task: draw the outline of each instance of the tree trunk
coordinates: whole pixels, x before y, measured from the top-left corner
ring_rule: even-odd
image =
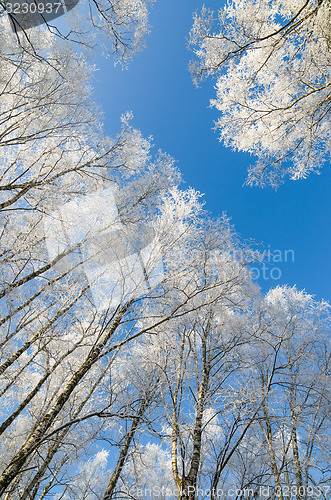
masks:
[[[0,477],[0,495],[4,494],[7,488],[20,471],[30,454],[38,447],[47,431],[61,411],[63,407],[70,397],[70,396],[81,380],[99,358],[102,351],[111,336],[119,325],[123,316],[131,305],[132,300],[124,306],[118,314],[116,319],[111,327],[100,342],[100,343],[93,347],[84,362],[72,377],[66,387],[58,397],[53,407],[47,412],[16,455]]]
[[[150,402],[150,396],[146,396],[143,402],[142,402],[137,415],[133,418],[131,428],[126,437],[118,459],[117,464],[113,473],[111,477],[104,496],[104,500],[111,500],[113,494],[116,487],[117,483],[126,461],[131,443],[142,417],[148,406]]]

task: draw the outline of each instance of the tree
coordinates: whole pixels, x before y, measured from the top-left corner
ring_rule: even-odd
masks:
[[[101,351],[107,341],[113,335],[114,347],[121,341],[114,334],[126,312],[141,295],[129,300],[122,297],[123,304],[111,311],[97,310],[91,299],[90,284],[78,270],[82,263],[73,259],[78,250],[68,243],[62,252],[53,259],[49,258],[45,241],[45,218],[53,215],[59,206],[109,186],[117,193],[117,216],[127,232],[149,215],[152,224],[165,191],[178,183],[179,177],[171,159],[160,152],[154,163],[149,156],[150,144],[124,117],[123,130],[115,140],[104,137],[99,124],[98,110],[90,103],[88,90],[80,85],[88,80],[89,68],[81,56],[72,57],[70,48],[50,35],[35,38],[51,57],[47,60],[38,60],[14,44],[4,29],[1,63],[4,70],[2,83],[1,186],[1,261],[1,370],[2,378],[1,395],[5,409],[1,424],[2,446],[2,470],[6,467],[22,444],[25,451],[20,464],[31,461],[24,476],[21,467],[14,466],[10,475],[1,476],[6,485],[14,481],[9,490],[3,485],[2,494],[35,497],[40,491],[43,496],[51,487],[46,480],[53,467],[61,474],[68,465],[74,445],[83,453],[96,430],[94,425],[86,434],[69,433],[70,427],[81,421],[83,410],[91,418],[105,409],[96,412],[95,396],[99,387],[95,380],[102,381],[108,370],[99,362],[108,354]],[[110,218],[105,224],[109,231],[117,222]],[[50,426],[52,420],[59,429],[55,434]],[[48,440],[40,439],[48,430],[51,435]],[[146,270],[149,274],[154,263],[150,261]],[[39,430],[39,437],[33,437],[33,429]],[[66,441],[70,435],[74,444],[68,445]],[[84,383],[79,389],[78,384],[85,374]],[[91,240],[97,233],[84,238]],[[192,208],[196,196],[192,193]]]
[[[256,307],[249,330],[251,337],[243,352],[250,373],[248,385],[251,389],[250,405],[245,406],[250,412],[244,416],[244,422],[251,416],[249,428],[227,465],[218,476],[221,488],[229,494],[224,498],[231,498],[231,491],[238,491],[237,495],[252,498],[274,497],[280,499],[290,496],[296,499],[308,499],[314,492],[323,498],[328,497],[329,467],[328,448],[320,437],[326,438],[330,402],[328,384],[330,355],[328,345],[329,320],[329,304],[316,302],[307,294],[288,287],[278,287],[269,291]],[[216,476],[212,475],[213,487],[217,490]]]
[[[266,295],[259,313],[259,320],[263,325],[264,333],[262,342],[258,338],[260,361],[256,362],[257,388],[264,396],[254,434],[259,444],[256,448],[261,451],[261,445],[265,451],[264,462],[265,470],[259,476],[255,475],[248,483],[258,492],[262,487],[271,492],[280,500],[292,495],[296,500],[309,498],[313,491],[324,499],[328,496],[328,484],[330,480],[329,453],[327,442],[327,430],[329,426],[330,396],[328,387],[330,354],[328,345],[329,315],[329,305],[323,302],[315,302],[312,297],[293,288],[277,287]],[[266,384],[272,378],[272,384]]]
[[[68,7],[69,3],[77,6],[65,15],[67,26],[60,31],[57,27],[53,25],[53,21],[47,21],[47,15],[41,17],[40,22],[45,18],[45,29],[40,32],[44,34],[51,33],[60,39],[68,41],[82,49],[94,49],[96,45],[103,46],[105,53],[114,56],[116,61],[126,64],[144,45],[144,39],[149,30],[148,19],[148,5],[154,0],[102,0],[98,1],[83,0],[63,3]],[[0,1],[0,18],[11,31],[10,22],[13,31],[9,36],[16,40],[22,49],[38,59],[46,57],[35,44],[34,23],[30,24],[25,13],[16,15],[10,11],[5,1]]]
[[[196,498],[198,486],[201,481],[201,469],[208,453],[208,439],[213,433],[213,427],[218,414],[213,403],[222,391],[224,382],[239,368],[234,350],[244,341],[241,329],[232,335],[232,330],[236,322],[235,313],[245,307],[256,291],[248,278],[245,258],[241,262],[233,259],[234,243],[225,220],[225,226],[220,234],[227,235],[227,239],[221,244],[218,233],[209,227],[209,236],[205,251],[205,263],[202,267],[207,275],[213,268],[213,278],[223,283],[221,288],[209,291],[204,294],[204,301],[211,304],[202,311],[198,310],[172,325],[171,332],[161,333],[162,349],[160,356],[162,360],[164,387],[162,394],[166,422],[164,428],[168,427],[169,445],[171,449],[171,462],[173,478],[178,490],[178,498],[190,500]],[[210,301],[213,295],[215,300]]]
[[[312,297],[293,288],[277,287],[262,298],[248,291],[238,276],[233,283],[237,293],[222,295],[202,314],[198,311],[169,324],[166,331],[148,339],[147,353],[161,372],[160,389],[163,405],[155,410],[161,412],[160,430],[156,441],[145,442],[132,457],[123,479],[135,498],[157,498],[160,485],[165,485],[161,491],[164,499],[244,498],[286,498],[290,494],[297,500],[307,499],[315,494],[322,498],[328,498],[330,475],[327,431],[329,424],[329,354],[327,338],[330,326],[329,305],[323,302],[315,302]],[[156,482],[150,476],[150,471],[154,467],[160,472]]]
[[[259,465],[258,485],[320,484],[328,479],[318,435],[323,435],[327,420],[327,354],[323,342],[315,342],[314,336],[319,334],[328,308],[298,294],[277,291],[263,299],[249,278],[250,249],[243,248],[225,216],[218,220],[208,218],[197,191],[179,189],[181,178],[172,158],[160,151],[153,156],[150,140],[133,128],[130,113],[122,117],[122,128],[115,138],[106,137],[100,124],[100,111],[92,104],[88,88],[91,69],[82,54],[76,55],[66,42],[43,30],[32,33],[30,41],[41,57],[17,43],[2,18],[0,63],[1,67],[0,192],[0,397],[3,410],[0,425],[0,494],[5,500],[48,498],[84,499],[125,497],[128,486],[149,485],[145,461],[160,463],[164,485],[170,477],[180,500],[196,499],[200,485],[230,485],[236,476],[242,485],[257,483],[251,473],[256,460],[247,452],[249,440],[259,442],[265,469]],[[308,361],[314,365],[314,378],[303,377]],[[305,435],[308,458],[303,462],[300,438]],[[297,404],[303,402],[302,420],[297,419]],[[287,302],[301,303],[297,313]],[[289,429],[291,451],[285,440]],[[276,306],[271,299],[283,298]],[[306,335],[300,344],[301,331]]]
[[[60,283],[56,305],[41,295],[47,307],[45,312],[38,308],[35,315],[17,326],[15,313],[24,311],[23,305],[27,302],[36,308],[35,292],[11,314],[10,332],[4,339],[5,350],[3,368],[6,397],[9,412],[3,426],[4,446],[10,438],[13,447],[3,453],[4,465],[9,462],[1,477],[3,493],[25,495],[50,490],[51,485],[45,485],[49,470],[53,470],[51,484],[58,473],[62,484],[69,484],[68,476],[72,459],[68,448],[74,447],[75,455],[82,456],[100,433],[97,425],[88,426],[87,419],[119,419],[121,414],[113,403],[104,406],[105,391],[100,383],[107,377],[107,370],[115,365],[117,352],[129,343],[147,333],[157,334],[160,326],[178,318],[208,309],[222,295],[234,295],[238,271],[243,273],[244,266],[230,259],[227,274],[223,268],[217,276],[213,272],[213,266],[217,258],[215,246],[206,254],[210,239],[209,233],[192,220],[198,207],[195,194],[173,191],[165,196],[156,228],[162,250],[165,273],[159,288],[127,297],[125,293],[117,307],[109,307],[105,314],[88,306],[88,289],[83,283],[66,282],[65,278],[72,269],[58,275],[55,265],[38,275],[50,279],[54,272],[53,283]],[[131,441],[150,400],[146,394],[133,408],[132,425],[120,454],[118,465],[112,475],[115,484],[109,481],[109,495],[113,491],[124,463]],[[142,207],[137,207],[136,196],[141,197],[139,186],[135,185],[133,217],[137,218]],[[129,224],[129,205],[127,197],[124,206],[126,219]],[[18,393],[7,394],[14,382]],[[34,384],[26,395],[26,380]],[[148,204],[148,190],[144,190],[144,205]],[[220,234],[217,241],[226,240],[226,233]],[[45,326],[39,326],[45,314]],[[24,345],[17,331],[24,335]],[[30,284],[24,291],[31,294]],[[52,291],[52,299],[57,290],[56,286]],[[83,425],[83,433],[76,430]],[[157,175],[153,173],[154,187]],[[155,211],[155,196],[152,206]],[[197,243],[199,231],[202,235]],[[17,432],[23,426],[24,432]]]
[[[246,268],[246,260],[238,261],[232,257],[236,242],[226,219],[217,224],[213,221],[203,224],[203,232],[195,235],[193,259],[195,263],[186,293],[197,283],[206,283],[206,289],[194,299],[195,307],[188,313],[155,328],[155,336],[139,340],[144,346],[144,354],[160,373],[159,389],[162,404],[155,408],[155,422],[159,424],[159,428],[154,429],[154,438],[158,444],[142,442],[128,464],[122,480],[126,487],[123,491],[130,492],[134,496],[140,492],[154,491],[166,498],[170,495],[166,490],[178,491],[178,499],[195,498],[195,493],[202,463],[206,456],[206,438],[213,424],[209,425],[215,418],[212,401],[225,380],[237,365],[233,351],[240,338],[240,334],[233,336],[228,334],[234,322],[230,311],[242,308],[251,295],[258,292],[250,282]],[[146,469],[146,461],[153,468],[149,451],[158,460],[157,467],[161,466],[167,476],[167,480],[159,474],[152,479]],[[146,498],[147,493],[141,493],[142,498]],[[163,490],[159,491],[162,483]]]
[[[2,91],[4,110],[2,142],[1,259],[1,395],[5,410],[1,424],[2,454],[1,496],[32,498],[52,494],[60,480],[65,494],[73,494],[72,477],[77,461],[90,454],[109,420],[125,420],[131,428],[120,447],[118,460],[108,481],[108,494],[112,494],[127,458],[129,448],[149,403],[148,396],[139,396],[140,404],[131,400],[131,413],[123,414],[116,404],[104,404],[104,385],[121,349],[136,339],[173,319],[207,307],[210,302],[199,298],[207,290],[216,290],[209,298],[212,303],[223,284],[222,278],[204,270],[208,232],[202,228],[201,207],[198,194],[192,190],[183,192],[175,188],[181,178],[170,157],[160,151],[153,161],[150,154],[150,142],[131,126],[129,116],[123,117],[123,129],[115,139],[105,138],[98,124],[98,112],[90,102],[88,93],[78,85],[87,63],[79,56],[68,65],[70,49],[49,35],[47,50],[55,62],[37,59],[18,47],[4,46],[2,63],[7,72]],[[146,219],[154,240],[141,249],[144,273],[136,274],[135,249],[123,254],[121,245],[137,232],[139,236],[129,244],[139,243]],[[107,279],[107,301],[99,304],[93,289],[102,292],[104,275]],[[110,199],[110,191],[113,197],[103,213],[96,212],[97,197]],[[116,268],[118,279],[109,283],[109,268]],[[91,224],[84,221],[86,207],[95,217]],[[113,245],[114,234],[119,234],[119,245]],[[155,270],[160,273],[159,279],[153,283]],[[41,48],[45,46],[46,38],[40,37]],[[86,483],[84,491],[89,492],[91,487]],[[71,232],[77,232],[73,242]]]
[[[274,0],[266,2],[251,0],[235,0],[222,7],[216,15],[210,10],[205,8],[195,16],[190,43],[198,59],[191,67],[195,83],[210,75],[217,76],[216,97],[210,103],[222,113],[215,125],[224,144],[236,150],[249,152],[257,157],[257,163],[249,169],[247,183],[261,185],[270,184],[275,187],[282,182],[285,176],[295,179],[305,178],[313,171],[317,172],[323,163],[330,160],[330,100],[331,8],[329,0],[313,0],[291,1]]]

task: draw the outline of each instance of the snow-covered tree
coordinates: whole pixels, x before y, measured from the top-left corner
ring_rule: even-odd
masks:
[[[140,391],[139,401],[126,395],[128,411],[123,413],[111,397],[105,389],[110,374],[122,349],[136,339],[177,317],[205,308],[216,299],[227,277],[226,273],[214,274],[212,256],[206,262],[206,251],[211,237],[203,224],[203,213],[198,194],[194,190],[180,191],[177,186],[181,179],[172,159],[161,151],[152,158],[150,141],[132,127],[129,115],[123,117],[123,129],[114,140],[104,136],[97,109],[91,103],[88,88],[89,67],[82,56],[76,56],[67,44],[51,35],[35,34],[35,41],[48,55],[48,59],[38,59],[13,42],[4,23],[1,62],[3,68],[1,94],[3,109],[1,144],[1,314],[1,396],[4,409],[0,426],[1,442],[1,493],[4,497],[31,498],[53,494],[60,480],[65,495],[91,495],[91,483],[77,484],[73,479],[76,467],[84,457],[95,454],[93,447],[110,422],[125,421],[130,430],[116,447],[119,451],[117,462],[105,485],[109,494],[113,491],[124,466],[131,444],[150,402],[147,392]],[[227,233],[222,230],[215,233],[219,245],[226,245]]]
[[[250,168],[247,183],[252,184],[278,186],[287,175],[292,179],[306,178],[312,171],[318,172],[323,163],[330,161],[330,103],[331,95],[330,78],[331,56],[331,5],[329,0],[272,0],[268,1],[252,0],[232,0],[215,13],[205,7],[195,16],[190,41],[197,58],[190,67],[196,82],[210,75],[216,76],[216,96],[210,103],[221,112],[216,127],[224,144],[236,150],[248,152],[258,158],[256,164]]]
[[[327,456],[319,441],[327,422],[327,353],[322,348],[322,316],[327,314],[327,307],[296,291],[277,289],[263,299],[249,278],[248,265],[253,253],[241,245],[226,217],[210,220],[195,189],[180,190],[181,177],[171,157],[160,151],[153,155],[152,142],[133,127],[130,113],[122,117],[122,128],[114,138],[104,135],[99,111],[90,99],[89,83],[92,70],[82,54],[77,55],[70,44],[46,30],[34,30],[29,41],[17,43],[4,16],[0,20],[0,104],[0,395],[2,411],[0,426],[0,496],[6,499],[66,498],[70,500],[126,498],[127,487],[174,486],[175,492],[162,491],[163,498],[198,499],[197,486],[229,485],[236,478],[241,478],[241,484],[254,484],[253,465],[259,468],[259,484],[283,485],[288,476],[297,485],[328,480],[324,468]],[[258,457],[246,451],[254,439],[258,446]],[[130,5],[139,8],[140,2],[117,2],[117,8]],[[312,377],[304,376],[309,362],[313,364]],[[152,476],[148,470],[155,462],[157,470]],[[307,458],[303,459],[304,439]]]
[[[160,327],[158,336],[146,339],[144,343],[146,355],[160,371],[160,392],[162,404],[155,408],[155,422],[160,428],[148,441],[147,435],[133,452],[122,478],[121,491],[135,491],[137,498],[156,499],[160,490],[164,499],[177,499],[232,498],[238,490],[238,497],[262,499],[266,496],[282,500],[290,494],[297,500],[307,499],[314,493],[322,498],[328,498],[330,476],[328,434],[330,408],[328,335],[330,327],[329,305],[293,288],[278,287],[260,298],[237,276],[232,293],[223,293],[207,310],[195,311],[181,319],[169,322],[165,331]],[[150,469],[158,470],[158,480],[150,475]]]
[[[22,13],[16,14],[12,3],[0,2],[0,20],[5,22],[9,30],[8,36],[14,39],[23,50],[38,58],[47,56],[41,52],[35,42],[35,31],[46,36],[50,32],[55,36],[63,40],[72,42],[80,50],[86,48],[91,49],[103,47],[105,53],[113,55],[116,62],[120,61],[124,64],[130,60],[134,54],[138,52],[144,47],[146,35],[149,31],[148,10],[153,0],[74,0],[61,3],[67,7],[58,11],[63,13],[62,26],[59,30],[56,20],[49,20],[45,10],[40,16],[38,12],[33,16]],[[53,11],[58,12],[57,3],[49,1],[48,5],[53,5]],[[64,26],[63,21],[67,22]]]
[[[156,439],[161,445],[153,448],[156,462],[162,461],[159,483],[151,480],[144,455],[152,443],[142,443],[141,452],[132,455],[130,470],[124,477],[130,490],[151,491],[145,498],[156,498],[161,485],[168,484],[161,491],[165,498],[193,499],[205,498],[197,493],[198,488],[206,487],[206,474],[213,460],[215,449],[224,439],[227,444],[224,458],[228,461],[246,432],[247,421],[243,426],[249,392],[242,378],[241,350],[248,341],[247,330],[249,326],[242,321],[241,315],[259,295],[257,290],[249,280],[245,259],[238,261],[233,258],[236,247],[228,223],[225,219],[218,227],[215,223],[205,224],[206,236],[195,235],[197,249],[202,246],[205,252],[195,251],[195,266],[193,283],[202,279],[210,284],[197,300],[197,306],[202,300],[203,306],[156,329],[157,336],[148,339],[150,355],[160,372],[160,390],[162,406],[156,412],[159,425]],[[237,409],[232,408],[235,387]]]
[[[258,418],[250,439],[256,439],[257,461],[264,465],[257,474],[258,467],[251,467],[250,476],[246,475],[245,480],[254,490],[261,493],[261,487],[266,487],[280,500],[292,495],[296,500],[309,498],[313,491],[322,498],[328,498],[328,485],[330,481],[330,470],[328,465],[330,458],[327,430],[330,424],[330,394],[329,390],[330,378],[330,356],[328,339],[330,326],[329,304],[315,301],[313,297],[292,287],[277,287],[269,292],[262,302],[258,312],[259,323],[263,329],[262,338],[256,339],[258,357],[255,361],[256,390],[264,395]],[[242,456],[248,453],[254,456],[256,451],[246,449]]]
[[[153,256],[143,241],[138,249],[144,266],[139,279],[150,284],[143,291],[137,279],[134,286],[123,286],[116,305],[112,301],[112,290],[108,287],[108,306],[99,308],[93,296],[91,279],[81,269],[88,261],[100,281],[107,262],[115,262],[107,254],[101,262],[100,252],[111,251],[108,235],[120,230],[123,239],[137,231],[141,240],[144,221],[149,217],[149,229],[153,236],[155,251],[160,252],[153,227],[157,225],[163,198],[181,179],[170,157],[160,152],[153,160],[150,154],[151,143],[130,125],[130,116],[123,117],[123,129],[115,139],[105,137],[99,124],[100,118],[98,111],[90,100],[88,85],[89,67],[82,57],[75,55],[67,45],[50,34],[35,34],[34,40],[42,50],[47,50],[48,60],[36,58],[16,45],[8,28],[3,21],[1,53],[1,97],[2,101],[1,134],[1,351],[1,394],[3,409],[1,426],[3,470],[21,447],[22,465],[26,460],[34,462],[25,475],[1,476],[7,485],[14,479],[11,489],[2,489],[2,494],[24,498],[47,494],[54,480],[47,484],[48,472],[53,469],[61,475],[69,465],[74,445],[77,457],[87,449],[98,426],[85,426],[83,431],[70,434],[71,445],[67,444],[69,430],[88,415],[106,410],[98,405],[99,385],[107,374],[108,362],[101,362],[107,354],[103,349],[111,337],[116,353],[120,342],[124,344],[137,333],[133,325],[124,335],[125,327],[115,335],[127,310],[151,290],[151,273],[163,254]],[[85,223],[87,216],[76,208],[77,221],[88,230],[72,243],[64,227],[61,250],[55,256],[51,254],[49,243],[59,224],[69,225],[68,208],[78,203],[96,215],[94,203],[99,197],[105,210],[91,228]],[[136,277],[135,249],[130,247],[123,255],[115,255],[119,263],[116,270],[129,280]],[[189,212],[198,210],[194,191],[187,198],[185,217],[190,218]],[[44,442],[45,431],[52,434]],[[56,423],[57,432],[49,426]],[[106,212],[111,205],[117,209]],[[79,382],[85,375],[84,382],[79,386]]]

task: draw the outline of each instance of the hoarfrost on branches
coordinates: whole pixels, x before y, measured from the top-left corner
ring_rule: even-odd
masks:
[[[210,102],[221,114],[215,125],[224,144],[236,150],[247,152],[257,157],[257,163],[249,169],[247,183],[252,184],[278,186],[287,175],[293,180],[307,177],[312,172],[318,172],[322,165],[330,160],[331,47],[331,8],[329,0],[295,0],[291,1],[275,0],[263,2],[259,0],[232,0],[216,14],[205,8],[195,16],[190,41],[198,60],[190,66],[196,82],[209,75],[216,76],[216,97]]]

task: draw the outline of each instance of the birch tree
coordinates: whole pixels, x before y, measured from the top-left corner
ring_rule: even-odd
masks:
[[[141,444],[123,476],[124,484],[135,498],[194,499],[215,498],[273,498],[284,499],[290,495],[297,500],[317,495],[321,498],[329,498],[329,450],[327,434],[329,423],[329,353],[327,340],[330,327],[329,305],[293,288],[278,287],[262,297],[249,293],[243,282],[237,281],[236,301],[226,294],[202,315],[194,313],[178,322],[170,322],[166,333],[148,341],[159,346],[159,355],[152,358],[163,374],[160,387],[163,407],[158,440]],[[148,472],[155,467],[159,474],[157,480]]]
[[[234,243],[226,221],[223,221],[223,230],[219,233],[209,225],[207,240],[208,244],[204,243],[204,263],[196,266],[196,273],[205,272],[204,279],[210,280],[209,274],[223,285],[218,288],[209,289],[202,296],[205,306],[176,321],[171,321],[165,330],[161,327],[157,338],[149,340],[155,347],[154,359],[161,372],[160,388],[163,408],[159,433],[163,438],[159,449],[155,456],[159,456],[162,463],[166,460],[163,474],[167,474],[168,483],[162,473],[159,482],[152,482],[147,471],[144,478],[143,465],[147,458],[140,459],[140,455],[133,456],[131,477],[126,479],[128,485],[137,491],[155,491],[155,498],[161,493],[167,498],[191,499],[200,498],[200,488],[206,486],[204,477],[213,452],[213,444],[224,435],[220,423],[222,398],[230,416],[228,399],[233,397],[233,386],[227,383],[228,379],[240,378],[241,364],[239,353],[240,346],[247,342],[245,328],[240,319],[240,313],[248,307],[253,298],[258,296],[258,292],[249,279],[246,267],[246,260],[238,261],[233,258]],[[230,458],[246,431],[242,420],[237,417],[237,425],[232,433],[231,447],[226,454]],[[247,392],[244,388],[238,389],[237,406],[247,401]],[[164,485],[164,490],[160,492],[160,483]],[[148,493],[148,498],[154,498],[153,493]],[[136,470],[141,471],[137,476]]]
[[[103,137],[92,107],[86,113],[78,92],[61,78],[57,83],[60,93],[58,101],[46,104],[50,115],[45,126],[39,117],[44,108],[30,109],[28,99],[24,97],[27,88],[35,95],[47,96],[47,89],[42,84],[44,78],[33,80],[34,75],[45,68],[46,62],[33,60],[36,70],[24,75],[21,65],[14,71],[7,88],[12,84],[17,86],[22,104],[22,116],[29,116],[28,124],[15,118],[16,105],[10,92],[6,125],[13,116],[13,125],[3,145],[2,182],[3,189],[1,246],[2,250],[2,312],[1,395],[6,404],[1,424],[2,456],[1,494],[8,497],[34,498],[51,494],[59,479],[64,486],[64,494],[72,494],[73,456],[79,459],[89,453],[101,431],[106,417],[118,419],[118,415],[99,402],[103,395],[102,386],[109,365],[120,349],[135,339],[172,319],[206,307],[215,300],[225,280],[205,269],[205,247],[209,237],[201,222],[202,212],[198,194],[193,190],[182,192],[176,188],[180,178],[171,158],[160,152],[153,161],[150,155],[150,142],[131,126],[129,117],[123,117],[123,130],[115,140]],[[108,483],[110,495],[120,475],[133,435],[142,416],[137,406],[137,415],[126,416],[133,426]],[[154,249],[140,246],[144,220],[153,234]],[[66,106],[68,94],[73,99],[67,122],[60,110]],[[136,274],[139,251],[143,251],[141,272]],[[50,67],[49,82],[57,78],[57,71]],[[208,289],[214,290],[209,299],[199,298]],[[154,270],[161,275],[155,283]],[[72,123],[81,112],[82,120]],[[131,239],[131,249],[124,242]],[[114,247],[114,234],[119,242]],[[140,238],[130,238],[137,232]],[[219,243],[226,238],[219,236]]]
[[[181,178],[170,157],[160,152],[152,159],[150,155],[150,142],[131,126],[129,116],[123,117],[123,129],[115,140],[105,137],[99,124],[98,111],[91,102],[87,85],[89,69],[82,56],[76,56],[67,45],[49,35],[34,35],[41,50],[47,50],[49,58],[40,60],[14,43],[4,24],[1,64],[5,71],[2,83],[3,120],[2,149],[1,257],[2,261],[1,282],[1,395],[5,410],[1,421],[2,455],[1,496],[33,498],[50,494],[59,479],[63,482],[65,495],[72,479],[73,459],[86,456],[102,429],[106,417],[120,418],[101,403],[102,388],[109,366],[121,347],[177,314],[190,303],[190,296],[183,292],[180,301],[171,300],[173,280],[180,275],[179,286],[184,286],[194,264],[173,259],[180,247],[187,253],[201,206],[193,189],[184,194],[174,188]],[[155,315],[150,304],[148,309],[153,319],[147,328],[138,325],[149,302],[143,302],[143,297],[156,301],[164,300],[168,308],[164,314]],[[164,284],[162,267],[159,280],[164,286],[154,295],[153,270],[168,258],[169,278]],[[124,446],[112,476],[116,480],[125,459]],[[154,238],[144,242],[143,222],[147,221]],[[90,224],[89,210],[97,214],[97,219]],[[132,413],[131,420],[137,426],[137,416]],[[118,240],[114,248],[111,236],[116,236]],[[115,268],[117,279],[108,273]],[[196,288],[191,296],[201,293]]]
[[[259,441],[265,447],[269,469],[262,476],[253,480],[254,488],[258,491],[265,485],[279,500],[291,496],[297,500],[309,498],[313,493],[327,499],[330,478],[329,461],[329,449],[326,433],[329,423],[330,396],[329,391],[329,366],[330,354],[328,346],[329,324],[329,304],[315,302],[309,295],[292,288],[283,287],[272,290],[267,294],[261,311],[264,324],[272,325],[271,329],[264,328],[265,332],[261,361],[257,366],[258,382],[261,390],[265,396],[261,410],[258,424],[263,433]],[[272,384],[267,388],[266,381],[274,372]],[[271,350],[275,353],[271,357]]]
[[[148,14],[149,7],[153,0],[104,0],[98,1],[78,0],[64,2],[59,9],[53,1],[49,4],[54,6],[50,17],[45,9],[42,14],[27,15],[23,11],[15,14],[13,4],[2,1],[0,5],[0,18],[5,24],[8,29],[8,36],[14,39],[22,50],[37,58],[47,58],[46,54],[41,51],[35,41],[35,31],[47,37],[48,33],[52,33],[57,38],[68,41],[79,50],[102,48],[106,54],[111,54],[116,62],[121,62],[125,64],[138,52],[145,46],[145,38],[149,31]],[[58,17],[53,11],[62,13],[62,28],[58,29],[56,19],[51,18]],[[63,21],[67,22],[63,28]]]
[[[330,160],[330,46],[331,18],[329,0],[275,1],[233,0],[216,13],[205,7],[195,15],[189,42],[198,59],[190,66],[196,83],[208,76],[216,77],[216,96],[210,103],[221,113],[216,125],[222,142],[233,149],[248,152],[257,158],[256,164],[249,169],[247,183],[252,184],[278,186],[287,175],[292,179],[306,178],[313,171],[318,172],[322,165]]]
[[[325,457],[316,441],[326,425],[326,353],[320,365],[311,332],[320,333],[314,322],[326,309],[302,298],[305,313],[296,324],[284,298],[277,307],[269,304],[278,292],[263,301],[248,275],[250,250],[242,247],[225,216],[218,220],[208,218],[197,191],[179,189],[181,178],[172,158],[160,151],[153,155],[151,141],[133,127],[130,113],[122,117],[122,128],[113,139],[104,135],[99,111],[91,101],[89,84],[92,71],[83,55],[76,55],[69,44],[44,30],[34,32],[29,42],[16,43],[5,20],[1,18],[1,58],[0,203],[0,397],[3,410],[0,425],[0,494],[3,498],[40,499],[49,497],[74,499],[115,498],[126,488],[148,482],[143,462],[149,449],[161,464],[165,483],[170,477],[180,500],[197,498],[199,485],[229,484],[235,473],[245,482],[254,480],[241,467],[247,441],[257,435],[266,465],[262,486],[272,477],[272,486],[323,482]],[[297,401],[309,402],[304,420],[310,419],[306,462],[302,459]],[[307,360],[297,363],[301,352],[309,353],[316,366],[314,381],[302,379]],[[283,366],[275,365],[279,347],[271,342],[283,332],[282,345]],[[307,330],[310,339],[293,347],[290,339]],[[279,459],[278,432],[286,445]],[[274,409],[276,395],[282,402],[281,414]],[[313,457],[321,473],[311,472]],[[311,407],[319,402],[317,413],[312,416]],[[289,428],[290,440],[284,441]]]
[[[112,336],[116,353],[125,327],[115,335],[126,313],[141,296],[141,290],[134,299],[122,296],[115,308],[98,310],[91,296],[91,284],[80,270],[83,263],[77,257],[82,240],[75,246],[65,241],[63,250],[51,259],[46,245],[50,235],[45,234],[45,218],[53,218],[55,228],[56,210],[101,189],[103,193],[108,186],[116,194],[116,213],[103,214],[103,230],[112,231],[121,222],[124,236],[146,218],[150,216],[150,228],[155,223],[162,196],[180,180],[171,158],[160,152],[153,162],[149,154],[150,142],[131,126],[127,117],[123,118],[123,131],[114,139],[105,138],[99,125],[98,112],[89,99],[89,90],[80,85],[88,80],[88,66],[80,56],[70,60],[71,49],[49,36],[47,48],[52,54],[54,64],[34,58],[8,40],[8,32],[3,31],[4,41],[1,63],[5,70],[2,83],[3,112],[1,153],[2,157],[1,250],[2,267],[1,274],[1,361],[3,414],[1,423],[2,445],[2,468],[13,462],[2,478],[6,484],[1,490],[4,496],[34,497],[47,494],[57,474],[47,481],[51,469],[62,475],[71,459],[73,448],[76,454],[85,453],[92,436],[96,434],[95,425],[88,433],[71,434],[72,442],[67,446],[68,432],[71,426],[105,411],[95,403],[100,394],[95,378],[101,382],[106,372],[101,361],[108,353],[102,351]],[[91,261],[103,250],[104,240],[99,241],[100,249],[94,249],[96,233],[82,236],[90,242],[90,253],[83,258]],[[194,212],[195,197],[193,192],[186,200]],[[41,47],[47,46],[47,40],[42,36],[40,40]],[[17,451],[21,458],[19,464],[14,457]],[[53,423],[59,430],[53,434]],[[23,465],[29,463],[25,475]],[[129,329],[126,336],[134,335]],[[84,376],[84,383],[77,387]],[[45,441],[46,432],[51,435]]]
[[[249,328],[250,340],[244,347],[245,363],[249,370],[250,403],[245,409],[248,413],[242,413],[243,422],[250,422],[247,431],[227,463],[223,459],[226,447],[220,447],[214,466],[210,466],[211,490],[224,492],[224,498],[232,498],[235,491],[237,497],[256,498],[270,497],[280,499],[291,497],[297,499],[307,499],[314,494],[327,499],[329,490],[328,445],[327,431],[330,401],[329,392],[329,358],[328,338],[330,326],[329,307],[327,303],[314,301],[308,294],[289,287],[277,287],[266,294],[254,310]],[[231,444],[230,433],[228,429],[227,440]],[[237,403],[233,401],[233,413]]]

